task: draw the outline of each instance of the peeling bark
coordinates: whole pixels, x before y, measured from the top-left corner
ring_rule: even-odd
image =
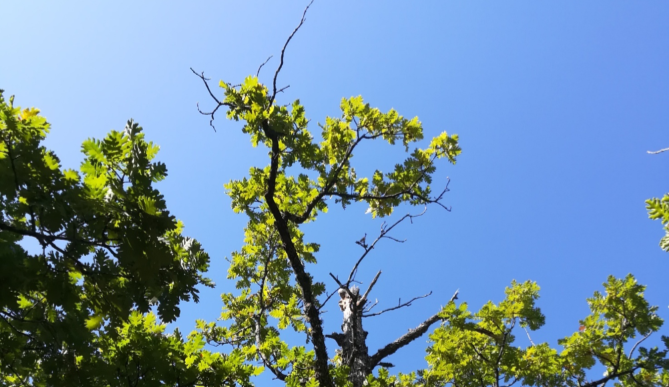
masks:
[[[352,383],[354,387],[361,387],[366,379],[367,375],[372,372],[371,364],[366,343],[367,332],[363,330],[362,321],[361,305],[359,301],[363,301],[359,294],[359,288],[354,286],[349,289],[339,289],[340,298],[339,305],[343,313],[342,334],[337,334],[335,339],[341,348],[341,355],[343,364],[347,365],[350,369],[349,379]]]

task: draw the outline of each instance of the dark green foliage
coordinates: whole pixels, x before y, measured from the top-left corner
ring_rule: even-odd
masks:
[[[145,140],[141,127],[130,121],[122,132],[113,131],[103,140],[86,139],[82,147],[85,158],[79,171],[63,170],[56,155],[40,145],[49,130],[49,125],[36,109],[21,109],[6,101],[0,92],[0,279],[0,374],[6,385],[117,385],[121,376],[130,380],[141,374],[140,380],[169,380],[167,370],[175,377],[169,385],[182,385],[176,382],[180,374],[182,384],[199,380],[220,380],[250,373],[254,369],[242,366],[235,356],[215,357],[177,335],[166,338],[152,313],[142,317],[155,303],[160,320],[170,322],[179,316],[178,302],[198,299],[197,285],[213,286],[202,274],[207,270],[209,258],[197,241],[181,235],[182,226],[167,210],[163,197],[152,185],[165,178],[167,171],[164,164],[152,161],[159,148]],[[40,247],[38,252],[28,253],[19,243],[25,239],[34,239]],[[221,366],[229,360],[234,366],[223,372]],[[200,374],[196,366],[207,363]],[[200,354],[196,362],[187,359]]]

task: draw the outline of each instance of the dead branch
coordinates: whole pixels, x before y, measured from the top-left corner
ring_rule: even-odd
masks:
[[[220,101],[213,93],[208,83],[209,79],[204,76],[204,72],[198,73],[191,67],[190,70],[198,77],[202,80],[208,92],[212,99],[216,102],[217,106],[210,112],[203,112],[199,106],[199,101],[196,105],[199,113],[203,115],[207,115],[210,116],[210,126],[216,131],[215,127],[213,124],[214,116],[218,109],[222,106],[226,106],[231,107],[231,104],[225,103]]]
[[[354,299],[354,295],[353,294],[348,287],[341,283],[338,278],[331,273],[328,274],[335,280],[335,281],[338,285],[340,290],[344,290],[348,295],[351,299]]]
[[[371,314],[363,314],[362,317],[372,317],[380,315],[390,311],[396,310],[405,307],[411,306],[413,301],[424,298],[429,297],[432,293],[432,291],[428,292],[430,293],[424,295],[415,297],[413,298],[409,301],[403,304],[401,302],[401,298],[398,302],[398,305],[394,307],[383,310],[382,311]]]
[[[258,69],[256,75],[256,77],[259,77],[259,74],[263,66],[268,63],[268,62],[273,56],[274,55],[270,55],[266,60],[266,61],[261,64]]]
[[[668,151],[669,151],[669,148],[663,148],[665,149],[661,149],[657,151],[647,151],[648,154],[657,154],[662,153]]]
[[[304,10],[302,17],[298,25],[291,34],[285,43],[283,48],[281,52],[280,63],[275,73],[273,80],[273,94],[269,101],[271,106],[273,103],[277,93],[277,87],[276,85],[278,76],[282,68],[284,63],[284,59],[285,51],[289,43],[293,37],[297,32],[306,20],[306,16],[307,12],[312,4],[314,0],[311,1]]]
[[[370,284],[367,290],[363,295],[357,302],[357,304],[359,307],[363,305],[367,299],[367,297],[373,287],[381,274],[381,271],[379,271],[374,278]]]
[[[366,308],[367,309],[363,311],[363,313],[367,313],[371,311],[373,308],[374,307],[378,304],[378,299],[376,299],[374,303],[370,306]],[[364,315],[363,316],[364,318]]]
[[[407,345],[414,340],[421,336],[436,322],[442,320],[439,312],[426,320],[415,328],[410,330],[404,335],[380,349],[372,356],[370,358],[371,369],[375,368],[384,358],[394,353],[399,349]],[[451,298],[449,302],[452,302],[457,299],[459,291],[456,291],[454,295]]]
[[[415,215],[409,214],[404,215],[404,216],[387,228],[385,226],[385,221],[381,227],[381,231],[379,235],[373,242],[371,245],[367,246],[364,240],[365,238],[361,239],[360,244],[365,250],[365,251],[356,263],[350,273],[347,281],[347,285],[354,280],[356,274],[359,266],[363,260],[381,239],[382,239],[394,228],[402,222],[407,219],[409,219],[411,223],[415,217],[419,217],[425,214],[427,207],[425,207],[423,211],[419,214]]]

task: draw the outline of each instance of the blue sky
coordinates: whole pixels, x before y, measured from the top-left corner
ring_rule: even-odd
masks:
[[[643,200],[669,192],[666,177],[669,153],[652,156],[645,151],[669,147],[669,2],[592,1],[587,2],[487,1],[315,1],[304,25],[289,46],[278,84],[291,86],[279,99],[285,104],[299,97],[314,124],[337,114],[340,98],[358,95],[383,110],[393,107],[407,117],[420,116],[428,138],[444,131],[460,134],[463,153],[456,166],[440,165],[435,186],[452,179],[445,203],[453,207],[450,213],[433,206],[424,217],[400,227],[394,236],[409,240],[403,244],[384,244],[365,262],[358,278],[367,283],[379,269],[384,271],[373,293],[381,308],[433,290],[433,295],[408,309],[366,320],[371,350],[393,340],[437,311],[458,288],[461,300],[476,308],[488,300],[499,301],[511,279],[537,281],[542,288],[540,304],[548,323],[532,339],[552,343],[578,329],[578,320],[587,314],[586,300],[610,274],[621,276],[631,273],[648,286],[647,297],[669,319],[669,255],[660,250],[661,225],[647,219]],[[252,149],[239,123],[226,121],[220,113],[215,134],[194,106],[199,101],[205,108],[210,101],[201,83],[189,70],[190,66],[215,79],[238,83],[273,54],[260,79],[269,83],[283,43],[298,22],[306,1],[229,1],[157,2],[33,2],[2,2],[4,39],[0,64],[0,86],[22,106],[38,106],[53,125],[46,145],[57,152],[66,167],[78,167],[80,143],[88,137],[103,137],[110,129],[121,129],[130,117],[144,126],[148,138],[162,146],[158,158],[167,164],[170,174],[160,187],[173,214],[186,223],[186,233],[199,239],[212,257],[210,276],[219,284],[215,290],[203,290],[201,303],[184,305],[178,326],[190,331],[196,318],[215,319],[220,311],[219,293],[235,290],[226,278],[226,256],[241,247],[245,217],[233,214],[222,183],[245,176],[250,166],[267,164],[265,149]],[[316,224],[305,226],[306,239],[322,244],[313,276],[335,289],[327,273],[346,275],[361,252],[354,240],[377,233],[381,222],[365,215],[363,205],[322,215]],[[424,367],[425,336],[390,359],[401,372]],[[401,158],[401,153],[371,146],[362,160],[387,171]],[[341,317],[334,303],[324,318],[327,331],[338,331]]]

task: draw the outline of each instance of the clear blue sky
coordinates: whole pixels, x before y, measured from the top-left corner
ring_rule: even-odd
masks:
[[[394,107],[404,116],[420,116],[428,138],[445,130],[460,135],[463,152],[457,166],[442,165],[436,184],[452,179],[446,203],[454,208],[450,214],[435,207],[412,225],[403,225],[393,236],[409,239],[406,244],[385,244],[366,261],[359,278],[367,283],[378,269],[384,271],[373,294],[383,307],[432,290],[435,294],[407,309],[365,321],[372,350],[399,336],[438,310],[456,290],[475,308],[490,299],[498,302],[510,280],[536,280],[542,288],[541,305],[548,323],[533,339],[552,343],[578,329],[578,320],[587,314],[586,300],[610,274],[623,276],[631,272],[648,287],[647,297],[669,320],[669,256],[658,248],[662,225],[647,219],[643,200],[668,192],[669,153],[652,156],[645,151],[669,147],[669,3],[665,1],[436,1],[428,2],[316,0],[301,31],[289,46],[279,85],[290,85],[280,102],[301,98],[313,123],[323,122],[326,115],[337,115],[340,97],[359,95],[384,110]],[[130,117],[144,126],[148,138],[161,145],[160,160],[166,163],[171,175],[159,186],[172,212],[186,224],[186,233],[199,239],[213,258],[210,276],[219,284],[215,290],[204,290],[201,304],[184,305],[178,325],[190,331],[196,318],[216,319],[220,309],[219,293],[234,290],[226,278],[226,256],[241,246],[245,216],[232,214],[222,183],[245,176],[251,165],[266,165],[265,150],[253,149],[237,123],[226,121],[221,113],[215,134],[194,106],[210,102],[200,81],[189,71],[190,66],[217,80],[238,83],[270,55],[275,55],[260,75],[268,83],[284,41],[298,22],[306,1],[80,2],[3,2],[0,7],[4,20],[0,86],[22,106],[38,106],[53,125],[47,143],[68,167],[78,167],[80,143],[88,137],[101,137],[111,129],[121,129]],[[364,215],[365,207],[353,206],[344,211],[333,211],[305,229],[308,240],[322,243],[314,276],[334,289],[326,273],[346,275],[360,252],[354,241],[377,232],[381,222]],[[403,372],[424,366],[425,336],[389,359]],[[400,154],[370,147],[369,161],[390,169]],[[327,331],[338,331],[341,317],[334,303],[324,317]]]

